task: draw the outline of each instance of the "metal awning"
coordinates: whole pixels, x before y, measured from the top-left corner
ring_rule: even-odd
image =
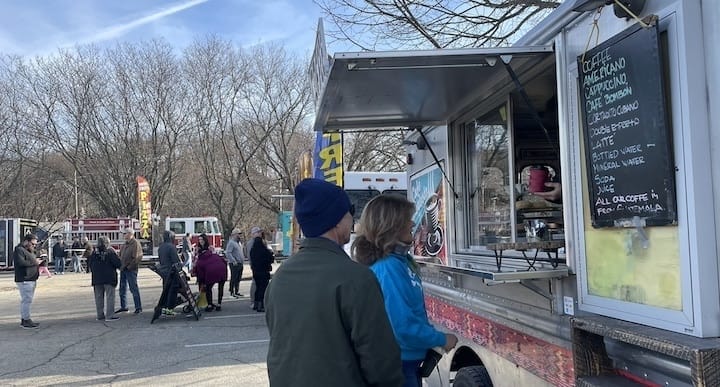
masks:
[[[503,64],[509,64],[518,75],[537,64],[553,53],[552,47],[546,46],[516,47],[374,52],[340,53],[335,55],[328,78],[321,93],[314,129],[318,131],[335,131],[347,129],[391,128],[436,125],[445,123],[449,116],[481,95],[483,90],[505,86],[512,81]]]

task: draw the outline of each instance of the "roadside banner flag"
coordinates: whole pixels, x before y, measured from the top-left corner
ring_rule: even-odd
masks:
[[[137,176],[138,194],[138,202],[140,226],[140,238],[148,240],[148,241],[152,239],[152,219],[151,196],[150,187],[148,181],[142,176]]]
[[[325,133],[317,132],[316,143],[314,153],[314,178],[322,179],[337,185],[343,188],[343,156],[342,135],[338,133]]]

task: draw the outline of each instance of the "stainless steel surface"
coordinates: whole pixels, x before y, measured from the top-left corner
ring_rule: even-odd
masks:
[[[605,338],[605,345],[609,357],[614,360],[616,369],[625,369],[636,375],[653,374],[652,380],[673,380],[669,385],[676,386],[692,386],[690,364],[687,362],[655,352],[652,352],[629,344],[620,342],[609,338]]]
[[[502,63],[507,61],[520,74],[554,53],[551,46],[531,47],[510,47],[379,52],[340,53],[335,56],[319,107],[314,127],[316,131],[329,131],[345,129],[391,128],[443,124],[454,111],[465,105],[484,89],[500,84],[509,84],[510,79]]]
[[[532,279],[541,279],[560,278],[568,276],[568,269],[564,267],[559,267],[555,269],[543,269],[527,271],[528,270],[517,269],[510,271],[497,271],[489,269],[452,267],[426,261],[417,261],[422,264],[437,266],[440,271],[462,274],[486,279],[496,281],[506,281]]]

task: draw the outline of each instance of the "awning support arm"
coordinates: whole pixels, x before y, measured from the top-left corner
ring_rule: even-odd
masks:
[[[510,65],[510,64],[505,61],[502,61],[509,75],[512,79],[515,85],[517,90],[525,103],[532,113],[533,118],[542,129],[547,140],[549,145],[550,145],[558,158],[559,160],[560,156],[558,147],[553,143],[550,137],[548,130],[542,122],[542,120],[535,108],[533,106],[522,84],[519,80],[516,74]]]
[[[442,166],[433,149],[422,130],[422,127],[413,128],[418,131],[421,137],[427,145],[427,148],[430,152],[434,160],[436,165],[440,170],[445,180],[448,184],[452,192],[455,199],[459,199],[459,195],[456,192],[453,185],[447,176]]]

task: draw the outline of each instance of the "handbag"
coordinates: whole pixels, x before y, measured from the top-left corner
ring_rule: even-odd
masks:
[[[199,308],[204,308],[208,306],[208,305],[206,293],[203,289],[198,296],[197,305]]]

